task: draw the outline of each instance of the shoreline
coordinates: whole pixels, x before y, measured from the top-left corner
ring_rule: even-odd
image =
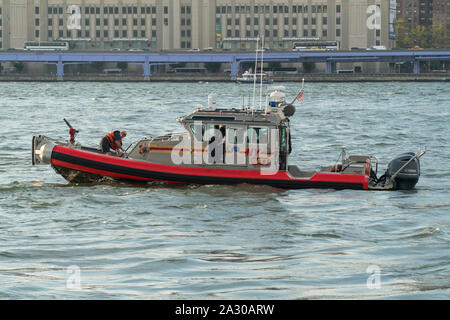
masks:
[[[160,74],[145,78],[140,75],[116,75],[112,76],[98,75],[66,76],[59,78],[55,76],[37,75],[0,75],[0,82],[78,82],[76,81],[85,82],[235,82],[229,76],[223,75],[171,75],[158,75]],[[270,78],[275,82],[301,82],[303,78],[309,82],[410,82],[445,82],[450,81],[450,74],[330,74],[306,74],[302,75],[274,76]]]

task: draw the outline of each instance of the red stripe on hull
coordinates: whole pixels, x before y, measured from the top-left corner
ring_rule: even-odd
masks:
[[[306,179],[296,178],[291,176],[285,171],[270,172],[264,171],[264,175],[261,170],[248,170],[216,169],[187,167],[172,165],[166,165],[134,160],[120,158],[73,149],[57,145],[53,150],[57,152],[89,160],[136,169],[152,171],[157,171],[163,173],[194,176],[199,176],[221,178],[253,179],[270,180],[299,181],[305,182],[309,181],[320,182],[328,182],[358,184],[362,185],[363,189],[368,189],[369,178],[365,175],[330,173],[316,173],[311,177]],[[145,181],[152,181],[153,179],[133,176],[90,168],[54,159],[52,159],[52,164],[70,168],[76,170],[109,176],[115,178],[129,179]]]

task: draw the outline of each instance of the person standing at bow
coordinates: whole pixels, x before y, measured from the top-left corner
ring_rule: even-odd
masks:
[[[111,149],[115,150],[116,155],[120,157],[120,151],[125,152],[125,151],[122,147],[122,139],[126,137],[127,133],[125,130],[119,131],[120,130],[115,130],[110,133],[105,135],[102,139],[100,143],[100,148],[102,152],[103,153],[107,155],[112,155],[112,153]]]

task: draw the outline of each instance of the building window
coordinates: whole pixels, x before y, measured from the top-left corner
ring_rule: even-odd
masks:
[[[341,30],[340,29],[336,29],[336,36],[339,37],[341,36]]]
[[[327,30],[325,29],[323,30],[322,31],[322,35],[323,37],[327,37]]]
[[[341,11],[341,5],[336,5],[336,13],[340,13]]]
[[[339,25],[341,24],[341,19],[342,18],[338,17],[336,19],[336,24]]]
[[[52,26],[53,24],[53,19],[48,19],[48,26]]]
[[[104,30],[104,38],[108,38],[109,34],[108,35],[108,30]]]
[[[35,14],[39,14],[39,7],[35,7]]]
[[[323,17],[322,19],[322,23],[323,25],[327,25],[327,17]]]
[[[53,34],[52,30],[48,30],[48,37],[51,38],[52,38]]]
[[[40,21],[39,18],[36,18],[35,21],[35,26],[39,26],[40,25]]]

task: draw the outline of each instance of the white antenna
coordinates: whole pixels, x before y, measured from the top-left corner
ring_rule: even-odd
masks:
[[[263,76],[263,64],[264,46],[264,34],[262,37],[261,58],[261,62],[260,80],[260,101],[259,108],[261,111],[262,107],[262,94]]]
[[[258,55],[259,41],[259,37],[257,38],[256,49],[255,63],[254,74],[254,81],[253,94],[253,98],[252,109],[256,108],[255,107],[255,103],[256,89],[256,81],[257,65]]]

